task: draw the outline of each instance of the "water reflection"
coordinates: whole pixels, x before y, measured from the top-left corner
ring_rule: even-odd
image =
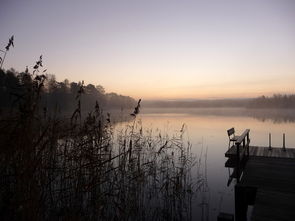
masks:
[[[235,117],[250,117],[258,120],[263,122],[266,121],[270,121],[274,123],[279,123],[295,122],[295,109],[265,109],[243,108],[161,108],[163,109],[155,108],[147,108],[142,111],[147,114],[186,114],[202,116],[212,116]]]
[[[295,147],[295,138],[293,135],[295,132],[295,116],[291,110],[280,111],[274,110],[265,112],[264,110],[229,109],[179,109],[143,109],[139,117],[144,128],[152,128],[160,131],[164,134],[166,133],[170,135],[180,130],[184,122],[188,131],[185,138],[192,143],[192,150],[201,162],[200,163],[202,172],[197,170],[191,172],[196,181],[202,173],[203,175],[204,185],[200,186],[201,190],[197,196],[193,204],[192,215],[200,220],[216,220],[219,212],[234,213],[234,199],[233,188],[235,179],[228,183],[229,170],[224,167],[225,159],[224,154],[228,148],[228,143],[227,128],[235,127],[237,135],[241,133],[247,128],[251,128],[251,144],[262,146],[268,146],[268,134],[272,132],[272,142],[273,146],[282,147],[282,134],[286,133],[286,147]]]

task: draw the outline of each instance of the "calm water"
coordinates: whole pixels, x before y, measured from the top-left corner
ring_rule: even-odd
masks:
[[[202,156],[203,164],[202,170],[207,178],[207,186],[201,193],[197,194],[193,207],[193,216],[198,220],[216,220],[217,214],[220,212],[234,213],[234,206],[233,183],[227,188],[227,182],[229,175],[229,170],[223,166],[226,160],[224,154],[228,148],[228,139],[226,130],[232,127],[236,128],[236,134],[241,134],[245,129],[250,128],[250,137],[252,145],[268,146],[268,134],[272,133],[272,146],[282,147],[282,134],[286,133],[286,147],[295,147],[295,110],[272,110],[268,111],[264,110],[250,110],[234,108],[216,109],[149,109],[144,108],[138,117],[141,121],[144,128],[151,128],[160,130],[163,133],[172,136],[175,132],[180,130],[184,123],[187,128],[187,138],[192,144],[193,152],[198,156]],[[205,156],[207,151],[207,159]]]

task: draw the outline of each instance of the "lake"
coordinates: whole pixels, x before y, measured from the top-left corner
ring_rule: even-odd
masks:
[[[168,108],[170,109],[143,108],[137,118],[142,124],[144,128],[150,128],[161,131],[162,134],[167,134],[170,136],[181,129],[183,124],[185,124],[186,130],[186,138],[192,143],[192,151],[198,158],[202,160],[202,166],[201,170],[206,178],[206,186],[195,196],[195,200],[193,204],[193,216],[198,220],[216,220],[219,212],[234,213],[234,181],[228,188],[227,183],[229,175],[229,170],[223,166],[226,160],[224,154],[228,148],[228,142],[227,129],[234,127],[237,135],[241,134],[245,129],[250,129],[250,133],[251,145],[268,146],[268,137],[270,132],[272,135],[272,147],[282,147],[282,142],[283,133],[286,133],[286,147],[289,148],[295,147],[295,111],[290,109],[286,110],[279,110],[275,109],[271,110],[262,109],[224,108]],[[196,176],[197,170],[193,170],[192,177]],[[129,123],[123,123],[122,126]]]

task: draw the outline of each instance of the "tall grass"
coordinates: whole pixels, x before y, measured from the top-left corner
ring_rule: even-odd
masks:
[[[81,102],[83,102],[83,87],[81,83],[77,98],[77,107],[70,120],[60,119],[53,114],[49,114],[39,105],[40,95],[46,76],[38,74],[39,67],[35,66],[33,75],[28,73],[21,77],[19,87],[23,88],[23,94],[16,95],[16,102],[18,106],[8,115],[1,117],[0,128],[0,189],[0,212],[1,220],[165,220],[192,220],[192,200],[195,188],[191,175],[191,170],[196,162],[191,152],[191,144],[184,141],[183,136],[185,132],[184,127],[180,130],[177,136],[169,137],[165,134],[156,134],[152,129],[144,129],[138,119],[140,100],[133,114],[134,120],[127,126],[115,134],[110,115],[104,115],[97,102],[94,108],[85,119],[81,119]],[[36,64],[42,64],[42,56]]]

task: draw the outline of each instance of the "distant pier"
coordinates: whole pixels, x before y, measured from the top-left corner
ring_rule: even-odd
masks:
[[[295,221],[295,148],[285,148],[285,140],[283,140],[283,148],[278,148],[268,147],[250,146],[250,130],[248,129],[244,131],[244,132],[228,150],[225,155],[228,159],[225,164],[225,167],[233,168],[233,171],[229,178],[228,186],[235,177],[237,182],[235,186],[235,221],[247,221],[247,210],[249,205],[253,205],[253,210],[251,216],[251,220],[256,221],[275,221],[280,220],[291,221]],[[282,139],[286,139],[284,135]]]

